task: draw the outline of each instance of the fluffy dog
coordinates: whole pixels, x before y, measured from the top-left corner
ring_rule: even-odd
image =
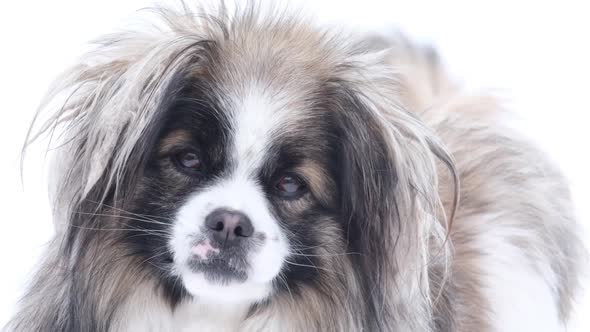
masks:
[[[105,35],[91,52],[56,81],[39,113],[50,118],[32,130],[29,143],[44,133],[60,132],[60,143],[53,166],[52,188],[57,234],[7,330],[14,331],[373,331],[557,331],[564,328],[578,284],[578,272],[583,251],[576,230],[568,189],[558,171],[540,152],[501,122],[501,107],[492,97],[464,95],[444,72],[434,52],[397,37],[357,37],[329,32],[295,16],[267,14],[252,6],[231,15],[222,6],[219,12],[157,9],[158,22],[148,28]]]

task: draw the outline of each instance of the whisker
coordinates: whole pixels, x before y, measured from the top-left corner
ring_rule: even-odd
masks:
[[[164,255],[168,253],[169,252],[166,251],[159,253],[151,256],[140,263],[140,265],[141,265],[149,261],[153,260],[153,259]]]
[[[295,302],[295,300],[290,288],[286,280],[284,275],[281,272],[278,276],[278,278],[285,286],[290,296],[294,304]]]
[[[315,266],[315,265],[310,258],[311,257],[305,256],[307,255],[302,255],[302,257],[304,257],[311,265]]]
[[[157,224],[162,225],[169,225],[169,223],[166,223],[149,219],[145,219],[133,217],[117,215],[113,214],[93,213],[89,213],[85,212],[75,211],[74,213],[82,215],[88,215],[102,217],[111,217],[115,218],[120,217],[130,220],[141,221],[147,223]]]
[[[322,245],[310,246],[303,246],[299,247],[296,245],[291,245],[292,248],[300,250],[309,250],[324,247],[328,246],[327,245],[321,244]]]
[[[358,255],[362,255],[364,254],[356,252],[352,252],[333,254],[313,254],[293,253],[293,252],[289,254],[295,256],[315,257],[330,257],[339,256]]]
[[[61,225],[66,225],[70,227],[87,230],[106,231],[133,231],[142,232],[154,235],[162,235],[160,234],[172,235],[170,232],[162,230],[150,230],[138,228],[99,228],[82,226],[67,224],[63,224]]]
[[[153,263],[149,261],[147,261],[145,262],[157,268],[158,270],[167,271],[167,269],[166,268]]]
[[[150,236],[158,236],[168,240],[172,239],[172,234],[157,234],[145,233],[143,234],[139,233],[141,234],[137,234],[131,235],[126,237],[126,239],[135,238],[133,237]]]
[[[163,219],[171,221],[174,220],[173,218],[161,216],[145,214],[137,213],[133,212],[105,203],[100,203],[96,201],[91,200],[87,200],[90,202],[97,205],[102,205],[108,208],[121,212],[140,217],[148,218],[147,219],[156,221],[158,221],[152,218],[155,218]]]
[[[322,267],[318,267],[314,265],[310,265],[304,264],[296,263],[286,260],[284,260],[286,263],[297,266],[305,267],[314,268],[319,271],[319,270],[323,270],[330,273],[342,274],[342,273],[335,271],[330,270]]]

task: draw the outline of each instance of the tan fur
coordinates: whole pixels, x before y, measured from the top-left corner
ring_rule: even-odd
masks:
[[[492,248],[481,247],[481,238],[500,228],[510,234],[505,239],[525,256],[527,265],[558,280],[551,293],[559,308],[559,320],[565,323],[571,310],[572,298],[578,288],[579,261],[583,251],[577,235],[568,190],[561,175],[542,153],[495,118],[501,107],[492,97],[465,96],[446,75],[433,54],[402,39],[380,38],[367,42],[326,32],[296,18],[259,17],[254,9],[231,18],[223,9],[218,16],[197,15],[185,9],[179,12],[160,9],[165,27],[153,34],[140,32],[110,36],[80,65],[65,74],[48,96],[49,101],[64,91],[75,91],[40,132],[55,130],[62,123],[70,123],[67,139],[83,136],[89,144],[81,148],[72,140],[74,154],[66,160],[67,173],[60,175],[57,208],[66,211],[64,223],[69,225],[79,206],[92,197],[101,210],[108,190],[122,188],[133,155],[174,74],[182,70],[214,82],[218,96],[246,96],[249,84],[254,81],[264,92],[282,102],[281,107],[295,113],[292,137],[303,134],[295,120],[306,119],[312,124],[314,111],[326,109],[343,116],[351,112],[350,106],[327,92],[345,87],[356,98],[367,121],[357,125],[364,130],[354,138],[359,150],[354,157],[371,159],[359,167],[365,191],[358,205],[366,210],[362,240],[372,243],[364,253],[349,252],[341,228],[320,229],[325,248],[319,250],[321,288],[303,287],[298,298],[286,292],[271,298],[264,306],[254,307],[241,326],[242,331],[358,331],[369,324],[385,331],[492,331],[494,307],[485,291],[485,270],[481,262]],[[151,298],[149,277],[144,283],[134,284],[135,277],[145,278],[132,268],[142,264],[125,258],[123,249],[106,242],[93,242],[78,259],[95,267],[108,267],[98,287],[90,288],[89,297],[98,303],[97,317],[105,318],[108,305],[124,303],[126,308],[142,305]],[[51,326],[54,310],[37,306],[48,298],[60,311],[69,298],[54,291],[69,280],[56,281],[61,272],[56,267],[68,269],[70,261],[58,254],[65,233],[59,233],[20,311],[11,326],[22,332]],[[319,193],[331,185],[322,182],[322,170],[314,165],[303,165],[302,170]],[[352,255],[360,255],[359,262],[379,263],[371,275],[365,276],[353,264]],[[395,186],[382,189],[380,173],[395,170]],[[368,298],[360,277],[367,277],[380,296]],[[187,138],[182,131],[164,140],[161,150]],[[389,168],[375,170],[371,162],[383,157]],[[382,155],[375,155],[377,138],[384,138]],[[84,272],[79,277],[92,286],[94,275]],[[379,322],[365,322],[372,307]],[[130,290],[136,286],[150,296],[136,296]],[[118,329],[125,317],[116,314],[115,325]]]
[[[175,147],[183,144],[187,144],[191,141],[191,137],[190,133],[185,130],[176,130],[164,138],[159,144],[158,150],[160,154],[164,154],[164,153],[168,152]]]
[[[309,184],[312,188],[312,192],[316,193],[321,201],[329,204],[333,204],[332,199],[333,201],[332,193],[335,189],[335,184],[331,181],[329,177],[326,173],[324,168],[312,162],[308,162],[296,168],[296,171],[303,175]]]

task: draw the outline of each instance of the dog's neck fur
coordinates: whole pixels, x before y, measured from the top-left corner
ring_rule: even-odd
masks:
[[[300,312],[297,308],[271,304],[263,310],[253,315],[247,316],[250,309],[250,304],[234,304],[212,303],[195,299],[186,300],[180,303],[173,309],[154,291],[154,285],[148,282],[138,287],[117,312],[117,316],[111,329],[113,331],[159,331],[208,331],[225,332],[248,331],[297,331],[313,329],[332,330],[337,326],[339,330],[359,330],[358,322],[353,321],[354,316],[351,312],[349,321],[345,320],[334,322],[319,312],[315,313],[320,317],[309,317],[302,319],[303,312]],[[334,308],[335,311],[343,308]],[[321,304],[313,301],[317,305]]]
[[[249,305],[231,304],[211,304],[195,299],[188,300],[178,304],[174,310],[158,296],[153,291],[151,285],[146,284],[141,286],[126,302],[120,311],[113,330],[118,331],[221,331],[238,331],[241,323],[247,314]]]
[[[301,295],[305,297],[306,309],[302,310],[299,306],[288,305],[280,302],[290,301],[280,295],[274,299],[260,310],[251,311],[251,304],[233,304],[213,303],[196,299],[186,299],[173,308],[155,291],[155,285],[149,281],[138,286],[116,312],[116,317],[110,330],[115,331],[161,331],[165,332],[180,331],[214,331],[225,332],[248,331],[298,331],[311,330],[334,331],[352,331],[362,329],[363,323],[357,320],[360,316],[353,314],[355,302],[357,311],[362,311],[362,305],[361,300],[353,296],[354,300],[343,296],[338,303],[319,296],[313,291],[308,292],[304,291]],[[340,317],[334,313],[348,311],[347,319],[334,320]],[[317,307],[317,310],[309,311],[307,307]],[[309,316],[311,311],[315,316]],[[323,302],[330,301],[331,305]],[[331,308],[332,312],[325,308]]]

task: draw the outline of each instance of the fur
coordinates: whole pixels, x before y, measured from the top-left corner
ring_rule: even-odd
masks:
[[[227,10],[155,9],[157,21],[149,28],[111,34],[99,40],[95,48],[55,81],[39,112],[42,125],[32,127],[27,145],[45,133],[60,133],[52,189],[57,233],[6,331],[425,331],[554,331],[563,329],[570,313],[583,253],[565,180],[541,152],[501,122],[502,107],[492,97],[466,95],[448,78],[432,50],[419,47],[399,36],[359,38],[323,30],[301,18],[276,12],[264,13],[254,4],[231,15]],[[209,210],[220,206],[246,212],[261,235],[244,250],[253,253],[241,263],[260,273],[248,272],[245,283],[215,282],[183,269],[188,239]],[[168,156],[175,147],[194,140],[207,150],[207,178],[195,183],[176,169]],[[283,166],[305,178],[309,192],[294,200],[283,200],[272,194],[273,172]]]

